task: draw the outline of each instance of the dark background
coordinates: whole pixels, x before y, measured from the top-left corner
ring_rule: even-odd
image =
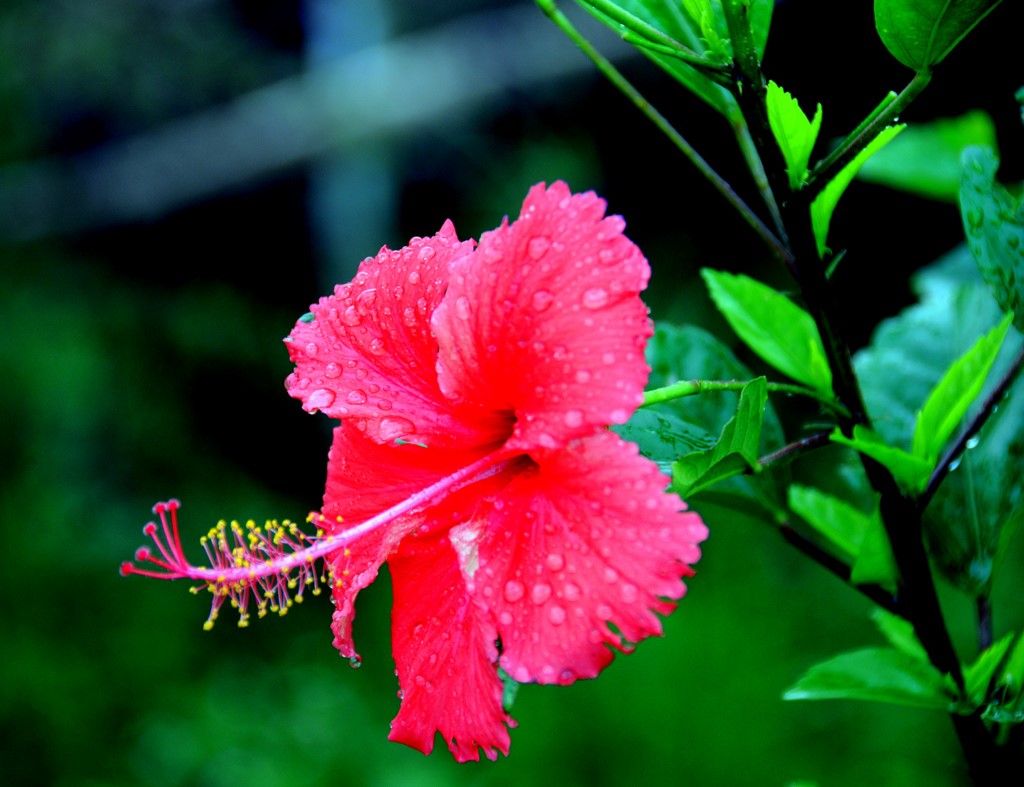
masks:
[[[144,541],[140,531],[155,500],[179,497],[187,549],[217,518],[303,517],[321,498],[330,423],[307,415],[282,389],[289,366],[281,340],[308,304],[351,275],[361,258],[434,231],[450,216],[463,237],[477,236],[517,210],[530,184],[558,179],[603,195],[649,258],[655,275],[646,297],[656,319],[721,327],[695,271],[706,264],[785,283],[749,229],[661,136],[529,5],[480,2],[258,2],[254,0],[7,0],[0,9],[0,369],[0,533],[4,547],[0,601],[0,781],[18,785],[615,784],[958,784],[963,777],[950,722],[938,713],[853,703],[789,704],[779,696],[808,666],[840,650],[879,644],[864,600],[794,553],[765,526],[710,509],[703,512],[712,531],[689,596],[666,622],[666,636],[615,662],[599,679],[564,688],[524,686],[515,703],[512,754],[496,764],[456,766],[442,746],[430,759],[385,740],[398,704],[389,646],[387,577],[362,594],[356,632],[365,666],[353,672],[332,648],[324,597],[240,632],[226,614],[211,634],[202,631],[207,606],[179,585],[119,577],[116,568]],[[839,136],[912,75],[888,55],[874,34],[870,4],[791,0],[778,4],[764,69],[808,108],[824,103],[823,139]],[[956,208],[856,183],[838,208],[830,240],[853,250],[836,275],[853,344],[865,344],[876,322],[911,302],[907,276],[963,239]],[[1006,2],[940,67],[930,88],[902,119],[913,122],[985,107],[998,125],[1006,182],[1024,175],[1018,105],[1020,5]],[[756,201],[723,121],[599,27],[585,28],[752,204]],[[407,42],[402,52],[475,52],[453,72],[435,55],[420,63],[439,77],[411,98],[346,56],[394,40]],[[467,95],[487,65],[509,79],[481,95]],[[488,43],[521,28],[533,45],[506,49]],[[961,598],[943,591],[955,618],[967,621]]]

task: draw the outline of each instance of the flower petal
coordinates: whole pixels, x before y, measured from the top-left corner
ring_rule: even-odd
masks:
[[[347,420],[336,429],[328,460],[327,482],[319,525],[327,536],[338,535],[405,500],[488,453],[487,448],[455,449],[426,448],[415,444],[392,445],[376,443]],[[500,473],[436,500],[429,508],[414,510],[360,536],[332,555],[330,562],[335,607],[332,626],[335,637],[334,644],[345,657],[357,658],[351,633],[356,595],[376,578],[380,565],[394,553],[402,539],[417,531],[446,530],[471,515],[478,495],[492,493],[503,481]]]
[[[400,711],[394,720],[389,738],[430,754],[436,732],[440,732],[458,762],[479,760],[478,746],[490,760],[500,752],[507,755],[510,743],[508,727],[515,725],[502,706],[503,686],[497,674],[496,632],[485,611],[477,607],[467,592],[457,557],[447,536],[441,533],[428,540],[421,539],[405,544],[389,563],[394,583],[393,648],[403,700]]]
[[[299,319],[286,342],[296,370],[285,380],[289,394],[302,400],[304,409],[312,413],[319,410],[334,418],[348,417],[379,443],[402,439],[431,443],[477,442],[470,419],[455,417],[450,401],[439,392],[435,369],[437,346],[430,330],[430,318],[446,289],[451,261],[471,253],[473,241],[459,241],[452,223],[447,221],[435,236],[414,239],[400,251],[383,248],[376,257],[363,260],[353,282],[337,286],[335,293],[311,307],[312,320]]]
[[[661,622],[654,612],[665,614],[686,591],[681,578],[693,573],[688,564],[696,563],[707,531],[698,515],[688,512],[677,496],[663,492],[668,481],[651,461],[638,456],[636,446],[606,431],[542,456],[531,470],[519,474],[498,496],[478,510],[477,519],[483,534],[478,545],[479,567],[473,577],[473,592],[495,615],[502,644],[501,666],[516,680],[558,684],[597,675],[613,658],[608,646],[624,650],[647,636],[661,634]]]
[[[470,403],[496,411],[511,410],[517,414],[516,432],[507,445],[518,449],[551,448],[593,431],[593,427],[625,422],[641,401],[648,371],[642,350],[652,328],[639,294],[649,279],[649,266],[638,248],[622,234],[624,223],[619,216],[604,217],[605,203],[592,192],[572,196],[565,183],[555,182],[547,191],[541,183],[530,190],[518,219],[482,236],[477,252],[452,262],[448,291],[433,315],[432,326],[439,342],[438,375],[441,390],[455,401]]]

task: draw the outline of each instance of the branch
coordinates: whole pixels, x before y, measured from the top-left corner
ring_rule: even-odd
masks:
[[[601,55],[558,9],[555,0],[536,0],[539,7],[584,53],[610,82],[622,92],[691,162],[740,214],[769,247],[778,258],[784,260],[788,258],[788,251],[779,239],[735,192],[729,183],[716,172],[696,150],[639,92],[608,60]]]
[[[997,385],[986,398],[982,406],[964,430],[941,458],[931,476],[924,492],[917,501],[922,511],[927,507],[941,484],[966,449],[971,440],[975,438],[987,421],[996,411],[999,404],[1024,368],[1024,348],[1022,348],[1007,371]]]

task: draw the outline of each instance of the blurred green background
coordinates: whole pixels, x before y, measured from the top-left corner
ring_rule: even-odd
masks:
[[[7,0],[0,8],[0,364],[0,531],[5,549],[0,598],[0,783],[14,785],[294,785],[687,784],[954,785],[964,778],[949,720],[936,713],[853,703],[787,704],[779,696],[808,666],[840,650],[880,643],[863,599],[790,550],[774,532],[721,511],[703,510],[712,532],[689,595],[666,623],[666,636],[617,661],[598,679],[563,688],[524,686],[516,699],[510,758],[458,767],[441,745],[431,758],[385,740],[398,703],[389,646],[387,577],[362,594],[356,630],[365,665],[355,672],[332,649],[326,597],[240,632],[227,614],[210,634],[201,630],[207,606],[178,585],[118,576],[117,566],[145,541],[140,530],[156,500],[180,497],[187,546],[219,518],[303,517],[322,497],[330,423],[307,415],[282,389],[289,366],[281,341],[299,315],[384,243],[396,248],[452,218],[462,237],[476,236],[516,211],[531,183],[559,179],[603,195],[652,262],[654,276],[647,298],[656,318],[721,327],[695,274],[702,264],[743,270],[781,281],[747,228],[530,4],[465,0],[443,3],[361,0],[89,0]],[[908,77],[874,39],[869,3],[845,4],[849,19],[840,41],[823,34],[821,4],[791,0],[778,6],[765,67],[806,105],[826,101],[824,135],[838,135]],[[843,283],[851,333],[862,344],[877,321],[910,301],[904,276],[960,241],[955,210],[860,184],[845,199],[832,233],[850,244],[863,221],[875,228],[859,245],[857,277]],[[1008,14],[960,47],[909,120],[985,106],[1022,147],[1012,92],[1020,75],[991,68],[984,84],[956,77],[1019,32]],[[720,120],[603,31],[587,25],[593,36],[745,193],[751,192]],[[1021,159],[1004,143],[1004,170],[1020,177]],[[946,593],[967,643],[969,615]],[[927,235],[894,232],[907,221],[927,222]],[[997,619],[997,635],[1022,621]]]

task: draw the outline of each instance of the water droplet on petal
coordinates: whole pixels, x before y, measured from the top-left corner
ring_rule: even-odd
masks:
[[[572,582],[567,582],[563,589],[563,595],[567,601],[575,601],[579,599],[581,595],[581,590],[579,586]]]
[[[507,626],[511,624],[513,620],[513,616],[509,611],[505,610],[499,614],[499,623],[503,625],[503,626]]]
[[[578,410],[568,410],[564,416],[564,421],[567,427],[574,428],[581,426],[584,419],[584,415],[582,411]]]
[[[363,309],[369,310],[372,306],[376,299],[377,291],[375,288],[368,288],[359,294],[356,299],[357,304]]]
[[[416,325],[417,319],[415,310],[411,307],[405,307],[403,311],[403,320],[406,326],[412,327]]]
[[[550,553],[546,559],[546,563],[549,569],[553,571],[561,571],[563,568],[565,563],[564,558],[560,553]]]
[[[575,374],[575,378],[578,383],[582,384],[586,384],[591,378],[591,374],[588,370],[579,369]]]
[[[539,583],[531,589],[531,599],[534,603],[539,605],[545,603],[551,596],[552,591],[551,586],[545,583]]]
[[[590,309],[598,309],[604,307],[609,302],[609,293],[603,288],[597,287],[586,290],[583,295],[582,300],[583,306]]]
[[[603,621],[606,621],[611,619],[613,615],[613,610],[607,605],[602,604],[597,607],[595,611],[598,618]]]
[[[506,584],[504,590],[504,595],[507,602],[514,603],[522,599],[525,594],[525,589],[523,584],[516,580],[509,580]]]
[[[376,355],[383,355],[385,352],[385,342],[379,337],[371,340],[369,347],[372,353]]]
[[[543,311],[550,307],[555,298],[554,294],[547,290],[541,289],[535,291],[532,297],[532,304],[534,309],[539,312]]]
[[[620,589],[621,596],[624,602],[631,603],[637,600],[638,592],[636,586],[632,584],[624,584]]]
[[[343,313],[341,319],[344,324],[353,327],[361,324],[361,318],[354,305],[349,305]]]
[[[545,236],[536,236],[529,241],[528,246],[528,254],[533,260],[538,260],[546,254],[551,245],[551,240]]]
[[[362,662],[360,656],[353,656],[349,658],[349,663],[352,668],[359,668]]]
[[[308,356],[314,357],[318,354],[319,348],[317,344],[313,342],[309,342],[305,347],[305,351]]]
[[[604,578],[606,582],[611,583],[616,582],[619,576],[618,572],[614,568],[610,567],[606,567],[603,573]]]
[[[336,396],[335,392],[329,389],[323,388],[314,391],[310,394],[307,400],[308,407],[314,409],[322,409],[330,406],[335,400]]]
[[[388,442],[412,433],[415,431],[415,425],[407,419],[399,417],[386,417],[381,420],[379,428],[380,435],[383,440]]]
[[[331,362],[326,365],[324,372],[325,376],[332,379],[340,377],[342,373],[342,369],[337,363]]]
[[[387,411],[392,409],[392,401],[385,399],[379,400],[377,405],[379,409]]]
[[[527,666],[520,666],[514,671],[513,678],[520,683],[526,683],[531,681],[531,676]]]
[[[362,389],[353,389],[346,396],[346,401],[351,404],[364,404],[367,400],[367,395]]]
[[[566,620],[566,614],[565,609],[561,606],[556,604],[551,606],[548,612],[548,618],[553,625],[561,625]]]
[[[465,296],[459,296],[456,301],[455,306],[455,314],[461,319],[468,319],[471,314],[470,304],[468,298]]]
[[[434,257],[435,253],[433,248],[429,246],[425,246],[420,249],[418,255],[420,260],[424,261],[428,261]]]

